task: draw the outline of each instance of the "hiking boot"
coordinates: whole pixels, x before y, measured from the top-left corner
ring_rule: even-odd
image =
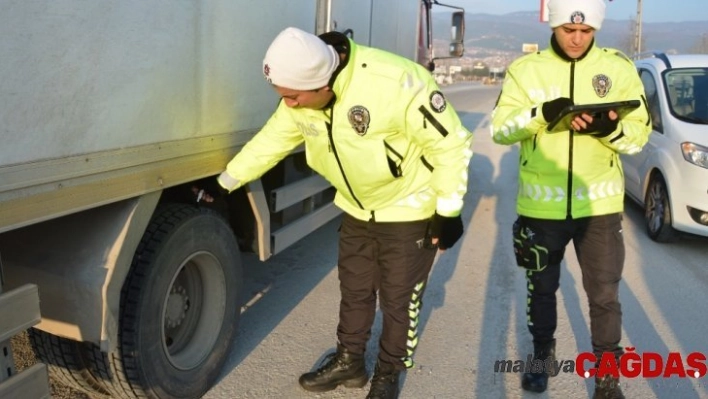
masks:
[[[376,366],[374,375],[371,381],[371,387],[366,399],[394,399],[398,398],[399,388],[399,379],[400,371],[395,370],[394,366],[389,364],[383,363],[379,361]]]
[[[592,399],[625,399],[620,387],[619,379],[615,378],[610,375],[606,375],[602,378],[595,378],[595,391]]]
[[[540,393],[546,391],[549,377],[553,367],[545,368],[545,365],[552,365],[555,360],[555,339],[547,342],[538,342],[534,341],[534,362],[537,360],[544,362],[544,368],[527,373],[524,373],[522,377],[522,388],[525,390]]]
[[[338,386],[342,385],[348,388],[362,388],[368,381],[368,377],[365,366],[364,354],[353,354],[339,344],[336,352],[328,354],[323,360],[320,367],[315,371],[303,374],[299,379],[299,383],[303,389],[313,392],[323,392],[333,390]]]

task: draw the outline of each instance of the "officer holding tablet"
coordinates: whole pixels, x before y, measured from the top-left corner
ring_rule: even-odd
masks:
[[[533,339],[534,360],[555,360],[556,296],[565,249],[572,240],[583,277],[583,286],[588,297],[592,349],[599,361],[605,353],[621,357],[621,309],[618,294],[625,254],[621,222],[623,209],[624,183],[619,153],[638,153],[647,141],[651,128],[642,84],[633,63],[618,50],[598,47],[595,41],[595,32],[601,28],[605,13],[605,0],[548,0],[549,21],[552,32],[549,48],[519,58],[509,66],[501,93],[493,112],[491,132],[494,142],[505,145],[520,144],[517,220],[513,227],[514,247],[517,262],[524,270],[527,280],[527,312],[528,328]],[[617,377],[606,376],[596,379],[594,398],[624,398]],[[549,374],[543,370],[532,370],[521,377],[524,390],[542,392],[546,390]],[[632,101],[631,105],[614,104],[608,109],[569,113],[564,122],[548,127],[568,106],[612,103]],[[570,358],[575,354],[567,353],[559,358]]]

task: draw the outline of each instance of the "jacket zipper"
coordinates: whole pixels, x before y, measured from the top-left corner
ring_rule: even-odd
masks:
[[[419,107],[419,111],[423,114],[424,119],[423,122],[423,127],[427,129],[427,125],[426,121],[430,123],[438,132],[440,134],[445,138],[449,133],[445,127],[422,105]]]
[[[421,155],[420,159],[425,167],[431,172],[435,171],[434,170],[434,167],[427,161],[423,155]]]
[[[393,155],[397,158],[397,161],[401,163],[397,165],[396,160],[393,160],[389,157],[388,161],[394,163],[390,166],[394,169],[392,172],[395,178],[402,177],[402,170],[403,156],[399,153],[391,146],[384,140],[384,145],[387,150]],[[388,158],[388,153],[387,156]]]
[[[569,131],[569,146],[568,153],[569,157],[568,162],[567,189],[568,196],[567,197],[567,218],[572,220],[572,189],[573,163],[574,141],[574,137],[572,127]],[[574,101],[574,76],[575,72],[576,60],[572,60],[570,67],[570,99]]]
[[[328,134],[330,148],[336,160],[341,173],[345,183],[352,197],[356,202],[359,207],[363,210],[364,208],[363,206],[354,193],[345,173],[341,162],[333,139],[332,124],[333,119],[334,107],[330,108],[329,122],[325,122]],[[373,217],[373,211],[372,213],[372,219]]]

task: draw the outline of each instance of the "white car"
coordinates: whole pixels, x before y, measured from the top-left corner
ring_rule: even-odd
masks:
[[[673,241],[683,232],[708,236],[708,55],[668,55],[654,52],[649,58],[634,59],[642,80],[653,126],[648,142],[640,153],[633,155],[621,155],[624,168],[626,195],[644,207],[647,232],[652,239],[659,242]]]

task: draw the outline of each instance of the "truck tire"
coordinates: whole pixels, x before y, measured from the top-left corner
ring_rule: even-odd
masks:
[[[185,399],[202,397],[216,382],[232,347],[240,314],[240,298],[242,283],[242,265],[236,239],[228,223],[216,212],[191,205],[173,204],[158,208],[136,251],[131,268],[122,288],[118,349],[110,354],[95,352],[86,356],[93,364],[92,371],[114,397],[135,398]]]
[[[30,343],[35,354],[43,363],[47,364],[50,375],[52,379],[62,384],[90,394],[94,397],[106,397],[108,393],[105,388],[94,376],[90,370],[89,363],[84,356],[84,343],[57,336],[34,328],[29,328],[28,333]]]

